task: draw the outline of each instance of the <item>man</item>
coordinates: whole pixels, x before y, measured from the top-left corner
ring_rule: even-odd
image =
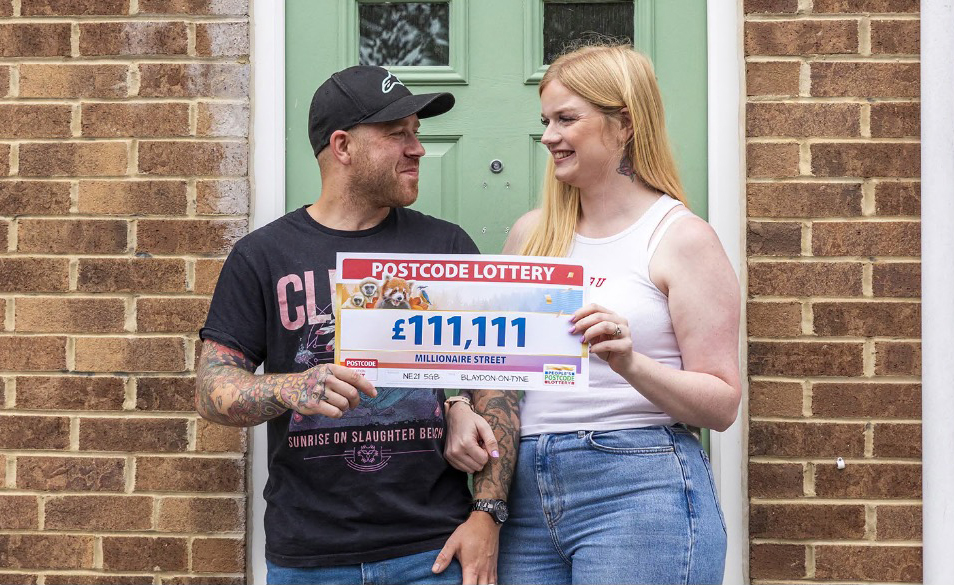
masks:
[[[513,432],[502,434],[498,445],[485,427],[483,439],[489,450],[501,450],[499,462],[477,477],[474,510],[464,473],[449,467],[443,457],[444,414],[442,390],[376,388],[352,369],[332,364],[335,328],[329,279],[338,252],[477,253],[476,245],[460,227],[404,208],[416,201],[420,158],[425,152],[417,137],[419,119],[442,114],[454,107],[451,93],[412,95],[396,76],[379,67],[355,66],[335,74],[316,90],[309,113],[309,136],[323,179],[317,202],[290,213],[240,240],[224,264],[201,337],[204,345],[197,376],[197,409],[204,418],[226,425],[249,426],[268,421],[269,478],[264,491],[268,583],[494,583],[495,575],[500,502],[506,497],[515,451]],[[263,362],[265,376],[252,373]]]

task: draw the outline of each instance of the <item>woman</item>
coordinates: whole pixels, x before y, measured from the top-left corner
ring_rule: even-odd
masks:
[[[726,535],[706,454],[688,426],[724,430],[734,422],[742,392],[738,362],[739,284],[712,228],[689,212],[665,131],[663,105],[650,61],[627,46],[594,46],[567,53],[552,64],[539,85],[545,144],[551,154],[540,207],[517,220],[503,252],[569,257],[590,267],[590,304],[573,314],[568,331],[590,345],[590,390],[585,393],[527,392],[521,404],[521,442],[509,503],[511,516],[502,527],[498,573],[502,583],[721,583],[725,558]],[[452,410],[454,433],[478,424],[466,408]],[[473,468],[475,458],[448,448],[448,457],[462,468]]]

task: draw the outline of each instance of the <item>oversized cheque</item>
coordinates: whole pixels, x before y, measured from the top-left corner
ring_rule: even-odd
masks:
[[[588,348],[568,332],[570,315],[586,303],[586,277],[583,266],[561,259],[518,256],[471,255],[337,254],[335,302],[336,326],[335,363],[358,369],[378,386],[429,388],[473,388],[519,390],[570,390],[586,388],[588,379]]]

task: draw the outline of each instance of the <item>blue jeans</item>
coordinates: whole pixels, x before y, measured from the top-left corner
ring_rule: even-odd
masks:
[[[283,567],[267,561],[267,584],[272,585],[373,585],[414,584],[437,585],[459,585],[462,581],[462,569],[456,557],[441,574],[433,574],[431,569],[440,550],[435,550],[385,560],[354,565],[299,568]]]
[[[600,432],[585,431],[527,436],[521,440],[516,472],[509,496],[510,517],[501,530],[498,573],[500,584],[605,584],[636,583],[697,584],[722,582],[726,548],[726,532],[707,457],[697,439],[684,426],[656,427]]]

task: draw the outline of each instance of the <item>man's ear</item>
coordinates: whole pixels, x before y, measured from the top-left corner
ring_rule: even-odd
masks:
[[[341,130],[336,130],[330,137],[329,147],[331,155],[339,162],[346,165],[351,164],[351,160],[355,144],[354,139],[347,131]]]

